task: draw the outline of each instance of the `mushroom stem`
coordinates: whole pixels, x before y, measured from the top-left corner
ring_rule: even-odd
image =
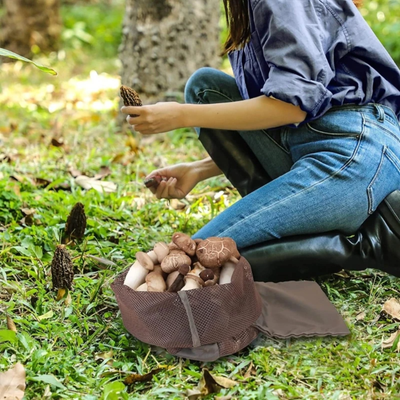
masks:
[[[180,266],[178,270],[178,274],[176,278],[169,288],[168,289],[169,292],[176,292],[180,290],[184,287],[185,284],[184,279],[190,270],[190,266],[188,264],[184,264]]]
[[[197,263],[198,264],[191,272],[186,275],[185,280],[185,284],[182,288],[181,290],[189,290],[201,288],[204,284],[204,281],[200,278],[200,274],[205,268],[199,265],[201,264]]]
[[[236,266],[236,263],[231,261],[228,261],[222,266],[219,279],[219,284],[226,284],[231,282],[232,276]]]
[[[135,261],[135,262],[130,268],[125,278],[124,284],[132,288],[130,289],[136,290],[139,286],[145,282],[146,277],[149,272],[149,270],[142,266],[139,261]]]

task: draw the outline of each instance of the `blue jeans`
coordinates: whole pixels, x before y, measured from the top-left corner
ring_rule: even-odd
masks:
[[[369,104],[364,106],[350,105],[334,107],[320,118],[295,128],[286,126],[270,130],[238,131],[273,180],[241,199],[217,216],[196,233],[192,238],[206,238],[212,236],[228,236],[235,240],[239,249],[286,236],[325,232],[335,230],[348,234],[354,233],[389,193],[400,188],[400,126],[395,114],[390,108],[377,104]],[[192,75],[186,86],[185,97],[187,103],[208,104],[242,100],[233,77],[212,68],[202,68]],[[197,132],[201,133],[201,128],[196,128]]]

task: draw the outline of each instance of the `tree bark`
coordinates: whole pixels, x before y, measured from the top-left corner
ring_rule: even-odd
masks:
[[[121,80],[123,84],[134,88],[145,101],[151,102],[164,99],[171,93],[182,93],[186,81],[195,70],[204,66],[218,67],[220,63],[220,43],[219,38],[220,0],[127,0],[125,16],[123,27],[123,39],[120,49],[120,57],[122,64]]]
[[[47,52],[57,50],[58,46],[58,42],[61,31],[60,5],[58,0],[4,0],[5,14],[2,20],[2,29],[0,33],[0,46],[14,52],[29,58],[32,53],[32,46],[37,45],[42,52]]]

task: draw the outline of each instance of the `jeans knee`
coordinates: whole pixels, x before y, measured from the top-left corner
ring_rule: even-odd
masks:
[[[198,95],[199,91],[203,90],[209,87],[211,82],[213,73],[215,69],[208,67],[202,67],[193,73],[186,83],[184,94],[185,96],[185,103],[195,104],[199,103],[199,99]]]

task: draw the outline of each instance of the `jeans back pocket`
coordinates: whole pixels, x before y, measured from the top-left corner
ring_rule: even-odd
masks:
[[[358,136],[363,133],[364,125],[364,120],[362,115],[360,112],[352,110],[336,110],[328,112],[321,117],[313,121],[308,122],[307,126],[311,131],[325,135],[340,136]]]

